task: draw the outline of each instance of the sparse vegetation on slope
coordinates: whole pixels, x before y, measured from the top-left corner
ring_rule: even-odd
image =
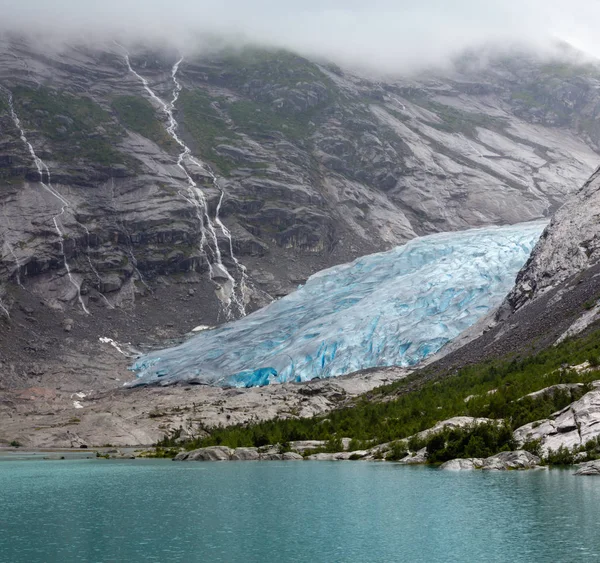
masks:
[[[113,146],[123,136],[123,130],[105,110],[90,98],[84,96],[80,97],[56,91],[46,87],[34,89],[23,86],[19,86],[13,90],[14,104],[26,130],[41,132],[51,147],[53,160],[65,163],[84,163],[105,165],[125,163],[126,157]]]
[[[176,148],[176,144],[168,134],[164,124],[160,122],[155,110],[150,102],[139,96],[134,96],[128,95],[116,97],[112,102],[112,107],[123,126],[148,138],[167,150]]]
[[[491,362],[463,368],[455,374],[433,379],[425,371],[364,396],[352,406],[315,418],[274,420],[251,425],[211,428],[208,437],[186,443],[188,449],[213,445],[224,445],[235,447],[283,443],[296,440],[327,440],[349,437],[365,446],[404,439],[430,427],[439,421],[458,416],[484,417],[504,420],[509,430],[546,417],[570,404],[588,390],[586,386],[574,391],[546,394],[536,397],[524,397],[530,393],[558,383],[588,383],[598,378],[597,370],[579,371],[561,366],[579,364],[597,356],[600,351],[600,331],[586,337],[570,340],[530,357]],[[467,447],[472,437],[454,436],[463,446],[454,448],[466,454],[475,452],[475,444]],[[162,445],[171,445],[167,438]],[[440,461],[447,454],[439,454]]]

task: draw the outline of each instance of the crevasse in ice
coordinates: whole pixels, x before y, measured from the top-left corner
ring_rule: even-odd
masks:
[[[201,333],[179,346],[150,353],[140,358],[132,368],[139,377],[133,384],[164,384],[187,380],[222,386],[246,387],[343,375],[365,368],[390,365],[413,366],[437,351],[501,301],[514,282],[516,274],[528,257],[544,226],[541,221],[504,227],[495,227],[426,236],[411,241],[390,251],[362,257],[349,264],[341,265],[317,273],[295,292],[244,318]]]

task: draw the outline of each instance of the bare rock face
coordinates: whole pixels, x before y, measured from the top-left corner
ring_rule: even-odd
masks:
[[[561,411],[554,413],[551,417],[525,425],[514,431],[514,438],[522,445],[525,441],[540,440],[543,453],[547,454],[549,450],[558,450],[561,446],[570,450],[575,447],[584,446],[587,442],[600,436],[600,390],[596,389],[588,393]]]
[[[589,179],[554,216],[551,222],[542,235],[529,260],[518,276],[516,284],[507,299],[508,303],[516,310],[553,288],[572,278],[582,271],[591,267],[600,261],[600,238],[597,218],[600,211],[600,168]]]
[[[579,465],[579,467],[574,474],[578,476],[595,475],[595,476],[600,475],[600,460],[596,460],[594,461],[586,462]]]
[[[382,82],[316,64],[292,53],[251,50],[233,58],[231,54],[187,57],[177,69],[182,90],[174,110],[180,136],[202,167],[186,161],[182,169],[177,163],[181,148],[169,132],[164,108],[144,89],[140,75],[161,100],[171,100],[175,85],[170,75],[178,54],[138,48],[128,56],[120,47],[65,47],[43,52],[28,40],[2,37],[0,43],[2,93],[0,99],[0,179],[3,215],[1,280],[25,284],[57,309],[79,308],[78,296],[89,309],[131,306],[163,278],[172,279],[197,273],[210,278],[209,265],[217,251],[238,285],[243,281],[236,260],[247,266],[250,282],[244,295],[249,309],[260,305],[265,294],[276,298],[319,269],[401,243],[417,235],[498,223],[512,223],[546,216],[588,177],[596,163],[598,132],[581,125],[594,121],[597,76],[588,72],[577,80],[563,72],[555,77],[542,62],[519,55],[511,64],[498,60],[481,70],[459,65],[453,74]],[[15,114],[34,151],[47,167],[41,177],[28,148],[21,140]],[[188,174],[201,192],[201,212],[190,198]],[[215,233],[208,232],[210,252],[202,239],[202,223],[213,222]],[[61,212],[62,241],[51,219]],[[65,275],[65,259],[73,275]],[[522,102],[532,98],[533,108]]]
[[[449,429],[462,428],[476,425],[493,423],[502,424],[503,420],[497,419],[481,418],[465,416],[457,416],[437,423],[432,427],[416,434],[415,437],[419,439],[427,438],[430,434],[435,434],[445,429]]]
[[[502,452],[484,459],[477,458],[457,459],[449,461],[441,465],[439,469],[446,470],[470,470],[474,469],[491,470],[519,470],[532,469],[538,467],[541,462],[540,458],[529,452],[521,450],[510,452]]]
[[[285,461],[302,460],[303,458],[299,453],[291,452],[279,453],[271,448],[263,452],[257,448],[237,448],[233,449],[223,446],[213,446],[202,448],[188,452],[180,452],[174,459],[174,461]]]

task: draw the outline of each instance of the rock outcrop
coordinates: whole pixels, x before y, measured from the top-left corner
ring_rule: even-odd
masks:
[[[263,450],[256,448],[237,448],[233,449],[225,446],[211,446],[177,454],[173,461],[279,461],[302,460],[302,456],[295,452],[288,452],[280,453],[274,449],[270,448]]]
[[[439,467],[443,470],[470,470],[474,469],[489,470],[519,470],[532,469],[538,467],[541,463],[541,459],[527,451],[519,450],[511,452],[502,452],[487,458],[478,458],[456,459],[446,462]]]
[[[591,461],[580,464],[579,467],[574,474],[578,476],[582,476],[593,475],[595,476],[600,475],[600,460],[594,460],[596,461]]]
[[[539,440],[543,453],[547,454],[550,450],[556,451],[561,447],[571,450],[576,447],[585,446],[589,440],[596,440],[600,434],[600,381],[593,384],[598,388],[587,393],[561,411],[554,413],[551,417],[525,425],[515,430],[514,437],[521,445],[527,441]]]

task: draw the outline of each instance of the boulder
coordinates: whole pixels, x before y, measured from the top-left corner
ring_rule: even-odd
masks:
[[[445,470],[457,471],[458,470],[466,470],[481,469],[483,465],[484,460],[477,458],[468,458],[466,459],[454,459],[446,462],[440,466],[440,469]]]
[[[229,460],[236,461],[256,461],[262,458],[261,457],[257,449],[258,448],[247,448],[242,447],[234,449],[231,455]]]
[[[195,450],[188,452],[181,452],[175,456],[174,461],[272,461],[295,460],[303,460],[302,456],[294,452],[279,453],[275,448],[270,448],[264,451],[259,451],[258,448],[244,447],[233,449],[223,446],[213,446]]]
[[[578,476],[593,475],[600,475],[600,459],[580,464],[578,470],[573,474]]]
[[[398,461],[398,463],[411,465],[412,464],[423,464],[427,462],[427,449],[423,448],[415,453],[410,454]]]
[[[189,452],[186,457],[178,459],[179,456],[176,456],[175,460],[198,461],[228,461],[230,460],[234,450],[225,446],[213,446],[211,447],[202,448]]]
[[[448,470],[470,470],[474,469],[491,470],[517,470],[532,469],[537,467],[541,464],[541,459],[533,454],[523,450],[508,452],[501,452],[485,459],[475,458],[457,459],[451,460],[441,465],[439,469]]]

